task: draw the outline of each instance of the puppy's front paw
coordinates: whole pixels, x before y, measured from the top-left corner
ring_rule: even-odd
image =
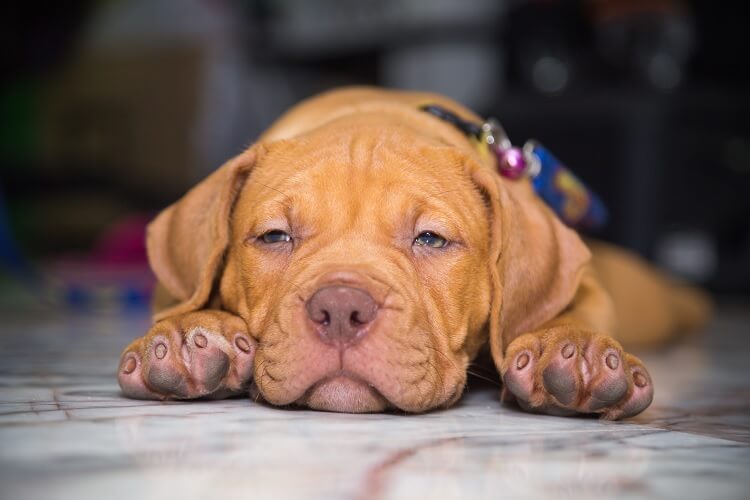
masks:
[[[521,407],[529,411],[558,415],[599,414],[602,418],[612,420],[633,416],[645,410],[651,403],[653,396],[653,386],[649,373],[639,359],[624,352],[619,343],[609,337],[591,332],[576,331],[568,327],[557,327],[538,334],[527,334],[517,338],[508,347],[501,370],[505,398],[513,395]]]
[[[247,333],[247,328],[242,318],[220,311],[199,311],[168,319],[155,324],[145,336],[138,339],[126,348],[121,357],[118,373],[118,383],[126,396],[138,399],[191,399],[203,397],[218,398],[247,392],[252,377],[255,343]]]

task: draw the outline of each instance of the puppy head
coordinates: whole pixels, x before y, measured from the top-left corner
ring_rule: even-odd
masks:
[[[468,364],[489,336],[496,362],[502,359],[503,339],[557,314],[570,299],[585,250],[575,235],[563,227],[526,192],[512,193],[494,173],[460,148],[397,117],[381,113],[360,113],[340,118],[294,138],[255,146],[230,162],[163,213],[151,226],[148,243],[152,266],[161,282],[181,302],[156,318],[203,308],[211,301],[245,318],[251,335],[258,341],[254,379],[261,396],[274,405],[299,404],[318,409],[355,412],[380,411],[390,407],[416,412],[452,404],[463,392]]]

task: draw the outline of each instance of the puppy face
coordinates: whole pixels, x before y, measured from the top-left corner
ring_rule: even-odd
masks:
[[[398,408],[409,412],[449,405],[459,397],[465,382],[467,364],[485,340],[490,304],[489,225],[486,202],[467,171],[461,154],[391,118],[365,114],[337,121],[295,139],[268,144],[259,155],[253,170],[241,189],[230,218],[230,236],[220,288],[223,303],[245,318],[258,344],[255,365],[255,382],[262,396],[273,405],[299,404],[323,410],[359,412]]]
[[[274,405],[298,404],[325,410],[360,412],[395,408],[415,412],[450,405],[461,396],[468,364],[486,342],[497,367],[502,365],[505,348],[511,340],[550,321],[570,304],[590,254],[578,236],[559,221],[536,195],[528,181],[505,182],[496,172],[495,164],[452,126],[418,110],[419,102],[438,102],[470,118],[472,114],[440,96],[356,89],[332,92],[303,103],[286,114],[255,145],[230,160],[160,214],[149,227],[147,245],[151,267],[172,301],[155,312],[156,321],[203,309],[220,308],[243,318],[257,342],[253,381],[264,398]]]

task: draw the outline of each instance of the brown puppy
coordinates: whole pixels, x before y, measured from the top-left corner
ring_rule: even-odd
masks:
[[[288,112],[248,150],[234,158],[159,215],[149,228],[148,245],[151,264],[160,284],[153,328],[123,351],[118,380],[125,394],[139,399],[222,397],[251,390],[273,405],[297,404],[331,411],[368,412],[396,408],[414,413],[453,404],[463,392],[468,365],[487,344],[505,385],[505,395],[529,410],[557,414],[596,413],[609,420],[637,414],[649,405],[654,391],[648,372],[639,360],[625,352],[616,338],[644,344],[664,341],[679,329],[698,325],[706,316],[706,301],[696,292],[673,287],[636,259],[610,247],[596,246],[594,257],[576,233],[563,225],[534,194],[528,181],[507,181],[496,174],[494,162],[452,126],[418,109],[423,104],[440,104],[467,119],[480,120],[469,111],[441,96],[357,88],[331,92],[307,101]]]

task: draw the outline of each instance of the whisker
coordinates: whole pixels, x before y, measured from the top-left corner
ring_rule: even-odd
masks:
[[[258,184],[276,192],[283,196],[287,200],[288,204],[282,203],[288,210],[292,210],[291,202],[292,204],[292,199],[285,193],[273,187],[268,185],[261,182],[255,181]]]
[[[489,376],[498,375],[498,373],[495,369],[491,368],[488,368],[486,365],[482,364],[477,364],[476,362],[473,362],[469,363],[469,368],[472,368],[476,370],[476,371],[480,371],[484,373]]]
[[[429,349],[430,349],[439,354],[451,364],[456,371],[460,371],[455,363],[448,356],[438,349],[430,346],[428,345],[423,346]]]
[[[439,354],[440,355],[451,364],[456,371],[460,373],[460,371],[457,365],[445,354],[437,348],[427,345],[425,345],[425,347]],[[435,369],[434,366],[433,369]]]
[[[471,370],[472,369],[467,369],[467,373],[482,380],[489,382],[498,387],[502,387],[502,384],[496,380]]]
[[[263,391],[263,387],[262,386],[263,382],[262,380],[265,375],[265,367],[266,361],[264,360],[259,367],[258,372],[259,370],[261,372],[260,376],[257,381],[256,379],[256,384],[258,385],[259,391],[257,396],[256,394],[256,403],[259,396]]]
[[[428,195],[429,198],[435,198],[448,193],[460,191],[462,190],[457,188],[455,189],[450,189]],[[416,206],[418,208],[422,208],[425,204],[426,206],[427,201],[423,201],[425,202],[418,202]]]
[[[430,377],[432,380],[431,382],[435,388],[442,388],[444,385],[444,380],[441,371],[437,369],[437,368],[428,358],[426,361],[428,365],[432,368],[434,375]],[[434,385],[434,378],[432,378],[436,376],[438,380],[438,385]]]

